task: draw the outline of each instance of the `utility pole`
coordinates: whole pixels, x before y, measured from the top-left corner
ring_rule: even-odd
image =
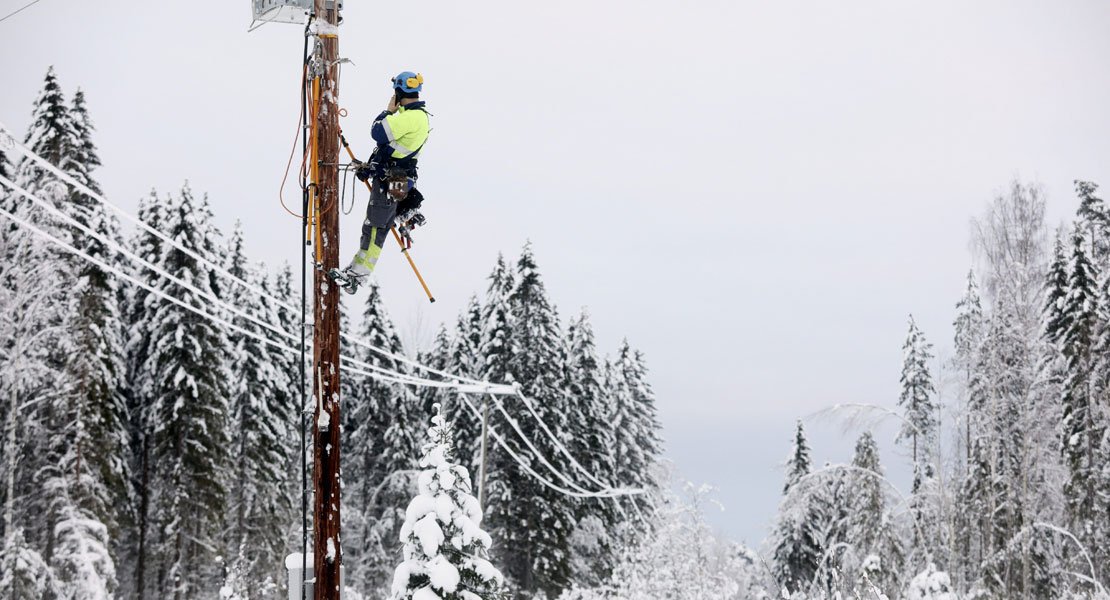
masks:
[[[338,0],[314,0],[316,42],[312,67],[315,76],[313,100],[319,108],[315,115],[312,161],[312,213],[315,217],[315,260],[318,266],[314,271],[313,392],[315,411],[313,422],[314,482],[314,600],[339,600],[341,595],[340,478],[340,359],[339,318],[340,290],[326,274],[328,270],[339,266],[339,200],[338,196],[339,118],[337,77],[338,63]]]

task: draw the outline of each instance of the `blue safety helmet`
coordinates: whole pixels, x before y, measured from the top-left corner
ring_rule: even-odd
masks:
[[[422,89],[424,79],[422,75],[408,71],[403,71],[392,79],[393,88],[406,93],[419,93]]]

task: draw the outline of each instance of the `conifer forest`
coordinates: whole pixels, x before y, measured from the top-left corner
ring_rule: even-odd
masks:
[[[951,328],[928,332],[907,318],[898,396],[885,405],[828,406],[825,417],[852,423],[853,454],[818,465],[803,413],[771,452],[784,460],[781,501],[762,544],[743,545],[720,533],[707,518],[716,501],[711,487],[688,481],[667,458],[648,358],[631,343],[599,348],[589,312],[561,313],[540,276],[543,256],[529,244],[498,259],[457,319],[440,325],[429,345],[411,348],[385,309],[378,284],[343,305],[344,361],[342,435],[344,598],[355,600],[440,600],[1053,599],[1110,598],[1110,207],[1097,183],[1079,179],[1072,199],[1049,198],[1036,181],[1000,181],[997,195],[968,210],[973,266],[962,296],[951,298]],[[287,558],[303,549],[303,429],[316,399],[302,397],[300,268],[253,262],[243,230],[220,231],[206,193],[189,186],[152,192],[139,203],[135,228],[99,200],[97,131],[82,92],[64,86],[51,68],[32,104],[31,127],[13,144],[0,144],[0,534],[0,599],[256,600],[288,598]],[[412,383],[433,373],[514,385],[517,393],[501,396]],[[1080,206],[1065,223],[1050,222],[1047,207],[1058,200]],[[913,472],[907,489],[886,478],[891,468]],[[896,448],[905,465],[881,464],[883,448]],[[955,354],[939,359],[933,343],[951,339]],[[896,437],[876,434],[879,423],[897,423]],[[50,165],[15,150],[20,144]]]

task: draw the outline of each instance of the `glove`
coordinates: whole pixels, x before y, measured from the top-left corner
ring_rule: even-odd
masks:
[[[422,193],[417,188],[411,188],[405,198],[405,199],[399,202],[397,208],[397,213],[402,214],[419,208],[424,200]]]
[[[367,163],[363,163],[356,169],[355,174],[356,178],[364,182],[368,180],[372,175],[372,168]]]

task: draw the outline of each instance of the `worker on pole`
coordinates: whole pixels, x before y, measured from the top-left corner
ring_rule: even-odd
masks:
[[[373,271],[380,256],[388,234],[399,214],[405,222],[415,217],[421,223],[423,219],[417,211],[424,198],[416,188],[418,156],[429,136],[429,115],[420,96],[424,80],[422,75],[405,70],[391,80],[393,91],[386,110],[378,115],[371,127],[371,136],[377,145],[368,162],[357,164],[356,177],[363,181],[369,181],[371,192],[363,225],[359,248],[349,266],[342,269],[332,269],[328,274],[348,293],[353,294]]]

